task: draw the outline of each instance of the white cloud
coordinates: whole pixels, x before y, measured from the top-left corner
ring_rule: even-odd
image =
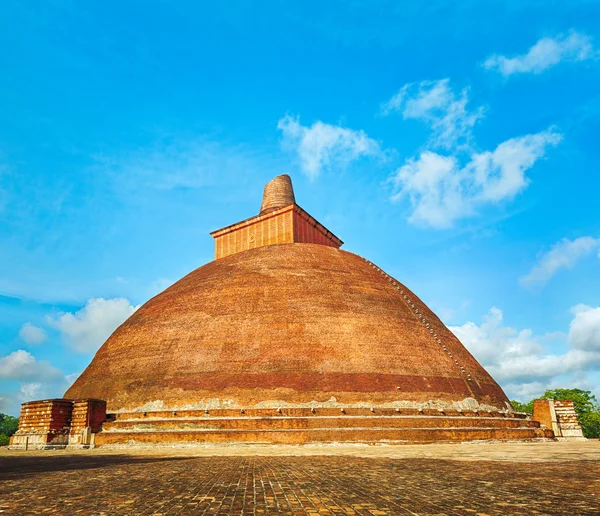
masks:
[[[89,299],[85,307],[74,313],[64,313],[55,318],[48,317],[49,324],[61,331],[67,343],[78,352],[87,353],[94,353],[118,326],[126,320],[138,307],[132,305],[127,299],[121,298],[108,299],[98,298]]]
[[[470,113],[467,108],[469,90],[465,88],[457,95],[449,85],[449,78],[440,80],[406,84],[386,103],[382,107],[383,114],[388,114],[394,111],[400,112],[404,119],[417,119],[426,122],[431,128],[433,133],[431,142],[433,146],[449,149],[461,142],[467,143],[471,136],[474,125],[484,115],[482,106]]]
[[[572,308],[574,318],[570,325],[568,336],[568,342],[571,348],[588,351],[600,352],[600,307],[593,308],[582,304]]]
[[[26,322],[21,328],[19,332],[19,337],[25,342],[29,344],[39,344],[45,341],[47,338],[46,332],[41,328],[36,326],[29,322]]]
[[[538,74],[561,62],[575,62],[595,58],[598,52],[594,51],[589,35],[573,32],[566,36],[562,35],[555,38],[548,37],[539,40],[529,49],[527,53],[510,58],[502,55],[492,55],[482,64],[486,69],[495,70],[506,77],[519,73],[533,73]]]
[[[408,159],[403,166],[396,170],[390,179],[394,189],[392,201],[407,197],[413,209],[408,222],[438,228],[450,228],[456,220],[473,215],[479,207],[512,199],[528,186],[529,180],[524,173],[540,158],[544,155],[548,146],[558,144],[562,138],[560,134],[551,129],[546,131],[508,140],[497,146],[495,150],[471,154],[470,159],[463,165],[456,156],[443,156],[431,151],[423,151],[417,159]]]
[[[569,380],[570,384],[585,373],[600,368],[600,307],[596,308],[581,305],[573,308],[574,317],[566,340],[566,351],[561,354],[546,353],[543,343],[551,335],[536,336],[529,328],[519,330],[503,325],[503,311],[493,307],[480,325],[468,322],[461,326],[451,326],[450,329],[497,381],[501,383],[511,395],[526,399],[543,393],[546,388],[557,383],[565,375],[573,375],[573,380]]]
[[[0,393],[0,408],[10,414],[19,415],[19,405],[23,402],[48,398],[61,397],[73,380],[48,362],[43,360],[38,360],[31,354],[24,350],[17,350],[0,358],[0,386],[7,388],[11,383],[3,384],[1,381],[16,381],[19,385],[18,390]]]
[[[354,130],[338,126],[331,125],[318,121],[314,123],[310,127],[302,126],[297,119],[287,115],[278,121],[277,128],[283,132],[283,145],[298,154],[301,169],[309,178],[314,179],[324,170],[334,165],[346,166],[351,162],[362,157],[375,156],[381,155],[381,150],[378,143],[361,130]]]
[[[543,285],[556,274],[562,268],[570,269],[581,259],[600,248],[600,238],[595,238],[588,236],[571,240],[564,238],[553,246],[550,250],[539,257],[537,265],[526,275],[519,280],[522,285],[528,286]]]
[[[24,399],[29,400],[41,399],[41,398],[45,397],[43,393],[44,389],[42,384],[34,382],[35,383],[23,383],[20,387],[20,391]]]
[[[17,350],[7,355],[0,358],[0,379],[5,380],[20,380],[52,381],[59,380],[64,377],[63,373],[46,361],[40,361],[28,352],[24,350]]]

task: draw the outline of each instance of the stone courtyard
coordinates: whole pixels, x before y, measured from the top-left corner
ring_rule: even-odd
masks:
[[[55,514],[134,514],[138,515],[203,514],[251,515],[256,514],[316,515],[321,514],[382,515],[407,514],[600,514],[600,441],[578,442],[449,444],[390,446],[219,446],[196,448],[162,448],[29,452],[0,451],[0,513],[20,515]]]

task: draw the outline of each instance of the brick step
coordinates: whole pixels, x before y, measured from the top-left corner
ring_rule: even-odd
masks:
[[[328,429],[245,430],[158,431],[154,432],[101,432],[95,435],[95,446],[122,444],[130,445],[135,444],[145,445],[156,444],[230,443],[301,444],[316,442],[341,442],[374,443],[380,442],[399,443],[458,442],[480,440],[553,438],[553,432],[536,428],[393,428],[332,428]]]
[[[397,409],[392,407],[352,408],[335,408],[274,408],[222,409],[174,410],[165,411],[127,412],[108,414],[108,420],[126,420],[150,418],[157,419],[178,417],[195,418],[208,416],[219,417],[238,417],[242,415],[249,417],[262,417],[277,416],[300,417],[329,416],[399,416],[433,416],[474,417],[499,417],[511,419],[528,419],[527,415],[513,412],[483,411],[463,410],[465,411],[449,410],[405,408]]]
[[[201,418],[176,418],[119,420],[114,422],[105,422],[102,426],[102,430],[108,432],[122,431],[145,432],[176,430],[274,430],[297,429],[354,428],[474,428],[480,427],[487,428],[539,428],[539,423],[532,420],[527,420],[496,418],[440,417],[414,416],[368,416],[364,417],[356,416],[278,417],[253,417],[219,418],[209,416]]]

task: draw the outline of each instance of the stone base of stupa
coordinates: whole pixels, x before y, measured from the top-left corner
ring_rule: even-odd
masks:
[[[554,432],[540,428],[540,423],[521,414],[496,412],[452,411],[441,411],[431,409],[357,408],[337,409],[329,408],[280,408],[282,409],[208,410],[134,412],[110,414],[95,438],[95,446],[116,445],[185,445],[219,443],[272,444],[345,443],[386,443],[391,444],[476,441],[491,440],[527,440],[554,439]]]

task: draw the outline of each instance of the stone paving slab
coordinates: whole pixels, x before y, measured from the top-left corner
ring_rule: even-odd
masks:
[[[559,442],[554,455],[562,449],[584,449],[577,460],[570,460],[567,452],[561,461],[457,460],[442,458],[393,458],[382,456],[362,457],[349,454],[348,447],[339,447],[346,454],[318,454],[279,455],[274,447],[261,454],[238,453],[227,456],[201,456],[207,449],[185,450],[136,450],[132,453],[91,451],[75,453],[55,452],[0,452],[0,513],[20,515],[56,514],[155,515],[188,514],[266,515],[271,514],[297,515],[340,514],[364,515],[427,514],[596,514],[600,514],[600,460],[591,458],[599,443],[582,443],[578,447]],[[454,454],[466,449],[481,450],[479,456],[499,449],[510,455],[515,448],[498,446],[454,446]],[[416,453],[408,447],[364,447],[374,452]],[[449,453],[438,447],[438,455]],[[437,448],[427,447],[432,454]],[[538,456],[545,455],[539,448]]]
[[[452,443],[386,445],[348,444],[264,445],[238,444],[215,444],[188,446],[107,446],[91,450],[19,451],[12,451],[5,447],[0,447],[0,460],[6,456],[38,456],[47,457],[50,452],[57,456],[63,454],[73,455],[82,454],[86,456],[95,455],[122,455],[203,457],[208,456],[306,456],[321,455],[398,458],[430,458],[472,461],[474,460],[517,461],[531,462],[546,461],[600,460],[600,440],[591,440],[514,442],[498,441]]]

